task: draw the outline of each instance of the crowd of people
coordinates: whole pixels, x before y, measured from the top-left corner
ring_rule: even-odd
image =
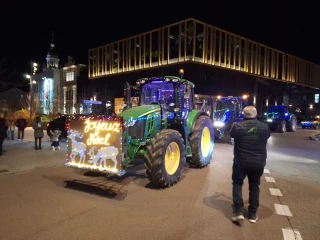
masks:
[[[0,113],[0,157],[3,153],[3,143],[6,138],[9,142],[15,140],[15,131],[17,128],[17,141],[24,141],[24,134],[25,130],[28,125],[27,121],[21,116],[16,120],[12,117],[8,119],[8,120],[4,118],[4,114]],[[42,149],[42,139],[44,136],[44,127],[40,117],[37,117],[32,125],[33,130],[34,128],[35,150]],[[61,133],[58,129],[50,130],[52,143],[51,146],[51,150],[53,151],[57,149],[60,149],[59,144],[59,137]]]

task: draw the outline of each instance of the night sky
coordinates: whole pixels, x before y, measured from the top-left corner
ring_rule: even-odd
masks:
[[[42,64],[45,60],[51,38],[51,32],[55,31],[56,47],[61,63],[65,63],[68,55],[73,56],[77,63],[87,64],[88,49],[118,40],[181,20],[192,17],[269,46],[311,61],[320,64],[320,19],[317,8],[313,5],[304,6],[302,1],[298,5],[292,1],[276,1],[288,3],[281,5],[254,1],[250,4],[234,4],[230,1],[217,4],[211,1],[111,1],[67,1],[24,1],[18,0],[7,3],[2,3],[1,12],[0,59],[5,59],[5,66],[12,64],[11,71],[16,70],[12,81],[22,81],[22,74],[28,70],[30,59]]]

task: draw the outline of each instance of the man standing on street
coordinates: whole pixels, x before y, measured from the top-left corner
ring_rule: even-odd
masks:
[[[27,126],[27,121],[20,115],[19,119],[16,121],[16,125],[18,129],[18,142],[19,140],[23,141],[24,137],[24,131]]]
[[[260,191],[259,187],[260,183],[260,179],[263,174],[266,163],[267,153],[266,147],[268,139],[270,136],[270,130],[268,125],[257,120],[257,111],[255,107],[251,106],[244,107],[244,121],[239,123],[235,123],[232,128],[229,136],[234,139],[234,158],[232,178],[233,184],[233,193],[234,215],[231,220],[238,223],[244,219],[243,212],[243,208],[242,187],[244,179],[248,176],[249,188],[249,206],[248,210],[249,214],[249,222],[254,223],[259,219],[256,214],[259,206],[259,195]]]

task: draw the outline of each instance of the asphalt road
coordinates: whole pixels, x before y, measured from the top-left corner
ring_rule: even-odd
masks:
[[[273,134],[269,141],[267,170],[271,173],[265,173],[262,179],[260,208],[258,214],[259,220],[255,225],[245,221],[241,227],[231,223],[232,209],[231,187],[232,145],[216,142],[213,161],[207,169],[191,169],[186,166],[182,179],[177,185],[165,190],[153,189],[146,177],[142,162],[138,162],[130,170],[124,180],[120,181],[92,174],[85,171],[63,167],[65,151],[49,152],[50,142],[45,138],[43,151],[34,151],[30,130],[24,143],[16,142],[5,142],[5,155],[0,157],[0,240],[23,239],[62,239],[87,239],[198,239],[238,239],[289,239],[284,237],[282,229],[288,229],[289,234],[295,228],[304,239],[319,239],[320,233],[320,143],[306,140],[307,136],[316,132],[311,130],[300,130],[295,133]],[[274,203],[288,206],[293,217],[278,215]],[[269,188],[279,189],[283,196],[271,196]],[[248,202],[248,187],[246,183],[243,190],[245,204]],[[276,183],[266,182],[265,177],[273,177]]]

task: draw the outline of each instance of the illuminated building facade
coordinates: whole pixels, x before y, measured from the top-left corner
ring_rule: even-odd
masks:
[[[81,77],[87,79],[87,67],[82,64],[76,64],[73,58],[69,56],[67,61],[63,67],[61,67],[59,61],[60,61],[55,47],[54,38],[52,37],[49,50],[46,57],[46,63],[45,63],[41,73],[36,74],[32,77],[37,83],[33,85],[34,91],[34,98],[38,103],[39,114],[55,115],[56,113],[69,114],[80,113],[82,104],[79,101],[79,89],[77,86],[78,82]],[[82,79],[81,82],[85,82]]]
[[[188,19],[118,41],[89,50],[89,68],[88,75],[90,79],[101,80],[101,82],[110,84],[111,79],[116,79],[118,86],[114,83],[117,89],[120,82],[130,81],[130,77],[124,75],[136,76],[137,78],[159,74],[177,74],[179,68],[185,68],[185,78],[195,83],[198,93],[205,94],[240,95],[245,92],[253,93],[254,103],[266,107],[267,98],[270,105],[280,104],[285,97],[281,97],[282,92],[275,94],[270,98],[270,93],[275,92],[273,88],[284,89],[286,84],[296,85],[300,88],[307,87],[320,88],[320,66],[310,62],[248,39],[194,19]],[[313,99],[307,99],[308,103],[313,101],[314,94],[311,94]],[[114,94],[120,96],[120,92]]]
[[[62,82],[63,88],[62,86],[63,92],[63,113],[65,114],[69,114],[82,113],[82,103],[79,102],[80,97],[78,93],[79,91],[78,84],[79,78],[83,77],[87,78],[87,69],[86,65],[80,64],[75,64],[75,62],[73,58],[69,56],[68,61],[65,65],[61,70],[62,74]]]
[[[42,72],[34,75],[33,78],[36,82],[33,87],[34,89],[34,99],[38,102],[36,105],[39,110],[39,114],[45,114],[49,115],[61,112],[61,82],[60,80],[61,76],[59,66],[59,58],[56,49],[54,39],[54,34],[52,34],[52,38],[49,50],[46,57],[46,62],[43,67]]]

